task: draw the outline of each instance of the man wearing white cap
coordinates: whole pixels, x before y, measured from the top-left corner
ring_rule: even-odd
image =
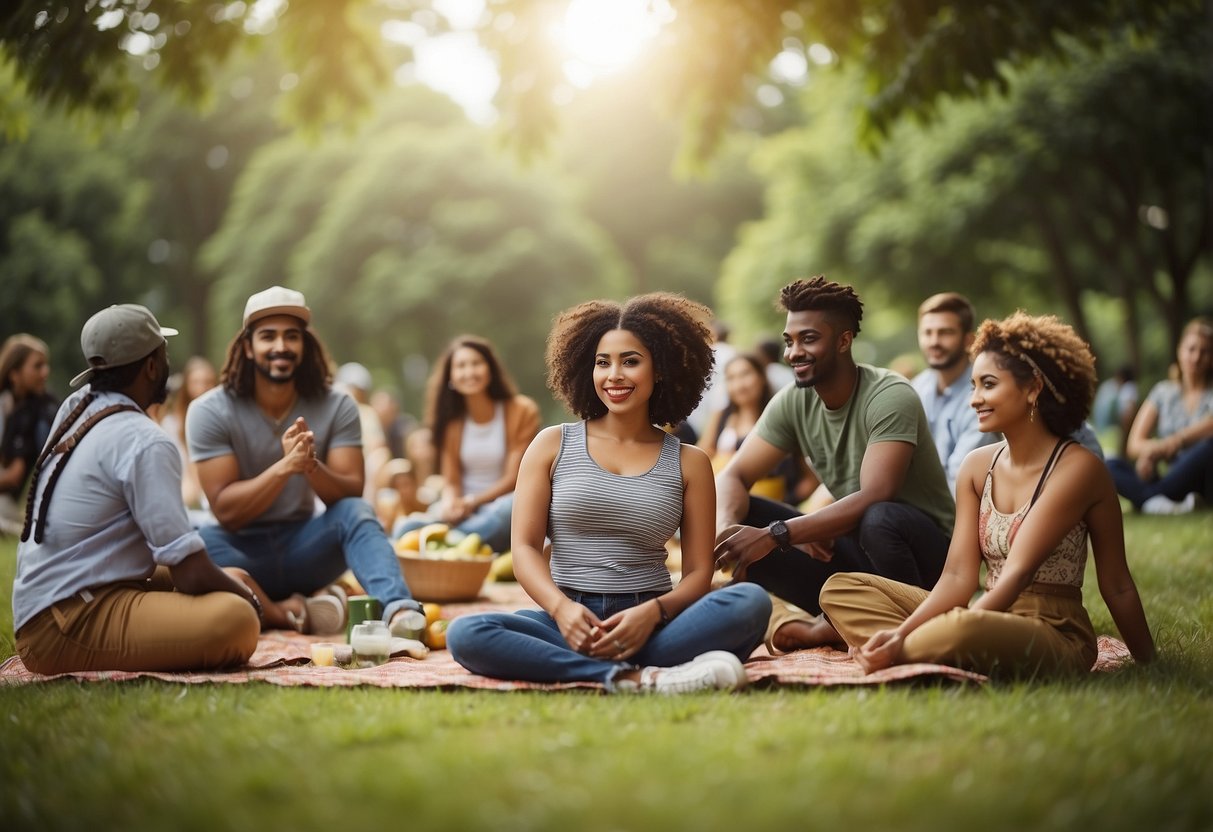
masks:
[[[169,370],[165,337],[177,331],[161,327],[149,309],[128,303],[100,311],[86,322],[80,340],[89,368],[71,381],[73,387],[89,382],[60,406],[48,441],[35,464],[12,594],[17,651],[28,669],[46,674],[88,670],[199,670],[244,664],[256,647],[260,626],[257,600],[246,586],[218,568],[209,558],[200,535],[191,529],[180,494],[182,463],[171,438],[145,415],[149,405],[164,401]]]
[[[323,591],[349,567],[367,593],[381,600],[388,623],[401,613],[421,609],[411,597],[392,548],[369,503],[362,499],[365,477],[358,408],[348,395],[332,389],[327,351],[309,327],[312,314],[300,292],[276,286],[248,298],[241,330],[231,342],[218,386],[194,401],[187,414],[186,439],[202,485],[218,524],[200,530],[217,564],[245,569],[273,600],[292,604],[297,593],[305,596],[300,625],[308,632],[338,632],[344,628],[345,611],[338,598]],[[324,512],[315,513],[316,497],[326,506]]]

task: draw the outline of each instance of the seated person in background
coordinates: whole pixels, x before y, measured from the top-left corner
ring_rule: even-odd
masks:
[[[378,470],[392,457],[378,412],[368,403],[373,383],[371,373],[364,365],[351,361],[339,367],[333,381],[334,388],[349,395],[358,407],[364,461],[366,488],[365,497],[369,500],[374,498]]]
[[[1128,437],[1139,406],[1139,395],[1133,367],[1122,364],[1111,377],[1103,381],[1097,389],[1092,410],[1092,419],[1095,429],[1101,433],[1112,431],[1116,435],[1117,449],[1115,456],[1124,457],[1127,452]]]
[[[399,535],[437,519],[466,534],[476,534],[497,553],[510,548],[510,521],[514,490],[523,453],[539,429],[539,409],[533,400],[519,393],[490,343],[481,337],[466,335],[455,338],[437,362],[427,389],[427,419],[444,486],[438,506],[431,507],[431,517],[409,520],[394,531]]]
[[[840,639],[828,622],[812,615],[819,612],[818,594],[827,577],[837,571],[864,571],[927,588],[933,586],[944,563],[955,507],[919,399],[906,379],[887,370],[855,363],[852,350],[864,308],[852,288],[818,278],[797,281],[781,289],[781,305],[788,311],[784,335],[787,360],[796,374],[796,384],[777,393],[717,481],[717,553],[721,567],[732,567],[735,579],[756,582],[796,609],[777,608],[766,638],[771,649],[786,650],[836,643]],[[749,494],[749,488],[789,452],[807,458],[836,501],[810,514]]]
[[[91,382],[64,402],[56,418],[49,444],[36,460],[13,588],[13,609],[17,651],[28,670],[44,674],[92,670],[164,671],[205,670],[245,664],[256,648],[260,622],[256,595],[212,562],[198,533],[190,528],[180,495],[181,459],[169,436],[145,414],[150,404],[164,401],[169,367],[164,337],[177,331],[161,328],[150,310],[128,303],[100,311],[84,324],[80,343],[90,368],[72,380],[72,386]]]
[[[388,461],[379,471],[377,475],[376,510],[381,522],[386,530],[391,531],[396,523],[426,512],[429,504],[420,498],[420,486],[411,463],[406,459],[396,458]]]
[[[715,471],[722,470],[754,426],[773,394],[760,361],[754,354],[738,353],[723,367],[727,402],[725,407],[709,415],[704,432],[697,444],[709,454]],[[773,500],[792,503],[797,501],[795,490],[800,478],[798,469],[792,457],[788,455],[767,476],[761,479],[750,489],[751,493]]]
[[[622,306],[608,301],[589,301],[559,315],[547,343],[548,386],[582,421],[544,429],[526,451],[518,484],[513,535],[514,575],[542,610],[463,616],[448,629],[448,644],[455,659],[472,672],[509,679],[600,682],[610,691],[648,691],[671,694],[707,689],[736,689],[748,682],[742,662],[759,643],[771,609],[766,593],[749,583],[711,591],[714,493],[711,466],[703,451],[654,426],[681,423],[702,394],[712,362],[706,308],[676,295],[660,293],[635,297]],[[666,542],[681,531],[683,577],[674,588],[666,564]],[[543,550],[550,534],[550,555]]]
[[[195,525],[202,525],[195,520],[211,523],[215,522],[204,504],[206,499],[198,480],[196,467],[189,458],[186,444],[185,431],[186,414],[191,403],[204,393],[217,385],[217,375],[213,366],[206,358],[195,356],[187,360],[181,374],[180,385],[175,394],[171,396],[160,421],[161,425],[174,441],[183,459],[182,497]]]
[[[914,377],[911,382],[923,405],[933,440],[947,475],[949,491],[955,492],[956,478],[962,462],[970,451],[998,440],[998,434],[980,431],[975,412],[969,403],[971,394],[971,364],[967,352],[974,340],[975,311],[967,298],[955,292],[944,292],[929,297],[918,308],[918,345],[929,367]]]
[[[23,516],[21,496],[37,458],[48,436],[57,408],[57,401],[46,390],[50,370],[48,346],[41,340],[29,334],[20,333],[9,337],[0,350],[0,534],[20,534]]]
[[[1178,514],[1193,511],[1199,494],[1206,501],[1213,500],[1213,320],[1197,318],[1187,324],[1182,333],[1170,379],[1160,382],[1153,387],[1133,422],[1127,444],[1129,459],[1112,458],[1107,463],[1119,493],[1141,511],[1150,514]],[[1160,477],[1160,470],[1165,464],[1165,471]]]
[[[1053,316],[1031,317],[1019,312],[1004,321],[984,321],[972,347],[974,392],[970,398],[984,432],[1000,431],[1006,441],[971,452],[962,465],[957,490],[956,525],[942,576],[931,591],[871,574],[837,574],[825,582],[820,605],[867,673],[900,663],[929,662],[947,664],[987,674],[1015,676],[1088,672],[1097,657],[1096,637],[1081,598],[1089,535],[1101,594],[1136,661],[1149,662],[1155,651],[1140,599],[1126,562],[1121,511],[1115,488],[1101,461],[1069,437],[1088,412],[1094,385],[1094,359],[1084,341]],[[986,592],[973,601],[983,560],[986,567]]]
[[[274,601],[287,601],[298,593],[306,596],[299,625],[305,632],[336,633],[344,630],[346,613],[343,594],[330,585],[349,568],[365,592],[381,601],[384,621],[390,624],[402,613],[421,610],[411,597],[394,552],[370,504],[362,498],[364,473],[358,409],[348,395],[332,390],[325,348],[309,326],[312,316],[301,293],[274,286],[248,298],[241,329],[230,344],[219,386],[196,400],[188,410],[186,430],[190,453],[218,523],[199,530],[213,559],[222,566],[244,568]],[[326,508],[316,514],[317,496]]]

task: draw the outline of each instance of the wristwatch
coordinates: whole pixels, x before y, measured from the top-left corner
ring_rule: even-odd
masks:
[[[790,546],[790,533],[785,521],[777,519],[768,525],[767,530],[777,543],[782,547],[786,547]]]

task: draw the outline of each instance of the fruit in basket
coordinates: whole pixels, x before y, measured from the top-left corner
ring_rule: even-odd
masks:
[[[479,554],[482,543],[481,536],[474,532],[467,535],[455,545],[455,549],[460,552],[467,554]]]
[[[402,535],[395,543],[395,549],[398,553],[411,552],[417,552],[420,548],[420,541],[421,529],[414,529]]]

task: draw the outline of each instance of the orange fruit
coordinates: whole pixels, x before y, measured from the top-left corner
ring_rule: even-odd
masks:
[[[438,619],[430,624],[427,628],[426,633],[426,641],[428,646],[434,650],[441,650],[446,649],[446,632],[449,625],[449,621],[444,619]]]
[[[423,603],[423,608],[426,620],[426,624],[427,628],[436,621],[442,618],[442,608],[439,604],[431,602]]]

